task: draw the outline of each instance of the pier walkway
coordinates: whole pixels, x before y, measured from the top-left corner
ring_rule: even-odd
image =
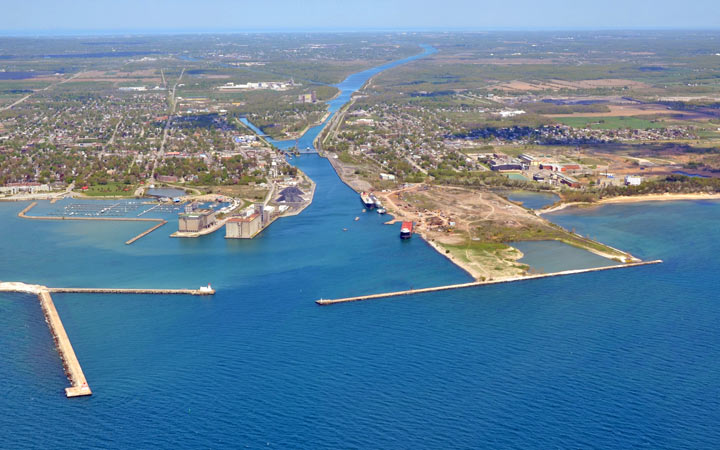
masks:
[[[111,294],[164,294],[193,295],[215,295],[215,289],[133,289],[111,288],[47,288],[48,291],[52,293],[88,293]]]
[[[65,389],[67,397],[87,396],[92,394],[78,360],[62,323],[53,302],[49,292],[44,290],[37,294],[52,334],[56,343],[57,348],[64,365],[67,376],[70,381],[72,386]]]
[[[131,244],[154,231],[168,223],[166,220],[162,220],[161,222],[154,226],[142,232],[136,236],[125,242],[126,246]]]
[[[662,259],[652,261],[639,262],[586,269],[579,269],[543,274],[532,275],[485,281],[480,281],[458,284],[408,290],[358,296],[335,299],[320,299],[315,302],[321,306],[358,301],[424,293],[436,292],[445,290],[460,289],[488,285],[530,280],[545,278],[571,275],[584,273],[635,267],[662,263]]]
[[[66,398],[93,395],[86,379],[52,299],[51,293],[90,293],[113,294],[172,294],[195,295],[212,295],[216,292],[208,286],[197,289],[134,289],[90,288],[51,288],[40,285],[27,284],[19,282],[0,282],[0,292],[11,292],[33,294],[37,296],[54,340],[71,386],[65,389]]]

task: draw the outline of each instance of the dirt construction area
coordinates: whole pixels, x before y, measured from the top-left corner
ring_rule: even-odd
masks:
[[[521,252],[500,242],[487,242],[487,236],[480,236],[477,229],[512,228],[542,227],[546,225],[543,219],[493,193],[454,187],[416,185],[399,191],[383,193],[376,193],[382,200],[384,205],[393,213],[396,221],[405,220],[415,222],[415,231],[420,234],[439,251],[469,272],[477,279],[494,279],[521,275],[527,272],[527,266],[517,263],[517,259],[523,257]]]
[[[478,280],[503,279],[527,274],[529,267],[516,261],[523,256],[520,251],[506,244],[507,242],[533,240],[559,240],[608,258],[624,261],[629,255],[565,230],[537,215],[487,190],[444,186],[412,185],[399,190],[375,193],[394,217],[393,221],[411,221],[415,223],[414,231],[420,235],[441,253],[463,268]]]

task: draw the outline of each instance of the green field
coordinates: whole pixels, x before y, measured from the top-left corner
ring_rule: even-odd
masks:
[[[576,128],[586,128],[606,130],[619,129],[644,129],[642,130],[665,128],[667,125],[662,122],[646,119],[647,118],[622,116],[620,117],[566,117],[558,118],[557,121],[563,124]]]
[[[133,197],[137,186],[120,183],[110,183],[103,185],[90,185],[87,190],[82,190],[76,187],[76,191],[84,194],[88,196],[116,196]]]

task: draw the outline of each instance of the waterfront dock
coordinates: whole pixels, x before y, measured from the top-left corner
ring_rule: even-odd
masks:
[[[334,299],[320,299],[316,301],[316,304],[323,306],[335,304],[400,296],[443,291],[447,290],[460,289],[489,285],[531,280],[554,277],[618,269],[658,264],[662,263],[662,260],[648,261],[585,269],[579,269],[543,274],[531,275],[494,280],[480,281],[450,285],[390,292],[377,294],[372,294],[350,297]]]
[[[35,220],[62,220],[85,221],[113,221],[136,222],[153,222],[158,223],[155,225],[131,239],[125,242],[127,246],[156,230],[167,223],[166,220],[158,218],[148,218],[116,217],[80,217],[58,216],[29,216],[26,214],[37,205],[37,202],[33,202],[22,210],[17,216],[21,218]]]
[[[67,398],[93,395],[76,355],[51,297],[51,293],[79,293],[114,294],[165,294],[188,295],[214,295],[216,291],[209,286],[196,289],[124,289],[102,288],[50,288],[46,286],[29,284],[18,282],[0,282],[0,292],[11,292],[32,294],[37,296],[54,340],[71,386],[64,390]]]

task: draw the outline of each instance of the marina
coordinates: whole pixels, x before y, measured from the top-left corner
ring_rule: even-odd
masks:
[[[126,245],[130,245],[145,236],[156,230],[167,223],[164,219],[156,218],[149,218],[117,217],[99,217],[77,216],[30,216],[26,214],[36,206],[37,206],[38,202],[33,202],[17,214],[18,216],[24,219],[39,220],[84,220],[107,221],[120,221],[143,222],[156,222],[158,223],[145,231],[125,242]]]

